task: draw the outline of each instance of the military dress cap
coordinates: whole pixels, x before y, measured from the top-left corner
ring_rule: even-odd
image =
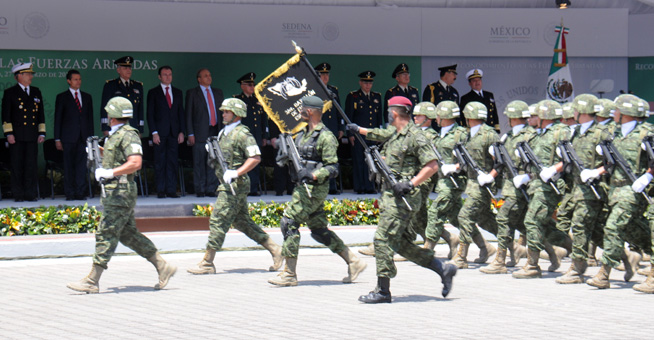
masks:
[[[563,115],[563,111],[561,106],[558,102],[551,100],[543,100],[536,104],[536,111],[540,119],[547,120],[554,120],[561,119]]]
[[[476,78],[482,78],[483,76],[483,71],[480,69],[473,69],[469,71],[468,71],[466,75],[466,78],[469,80]]]
[[[438,103],[436,107],[436,111],[438,116],[442,119],[454,119],[460,116],[460,111],[459,107],[456,102],[447,100]]]
[[[562,118],[565,119],[569,119],[574,118],[574,112],[573,103],[567,102],[561,105],[562,109]]]
[[[504,114],[509,118],[531,118],[531,113],[529,107],[526,102],[519,100],[510,101],[506,106],[504,110]]]
[[[388,106],[391,107],[396,106],[405,107],[410,110],[413,105],[413,103],[407,98],[403,96],[393,96],[395,97],[391,97],[388,101]]]
[[[640,117],[641,113],[638,107],[642,107],[642,104],[637,96],[630,94],[622,94],[615,98],[614,104],[616,105],[616,109],[620,111],[620,113],[629,116],[636,117]]]
[[[313,69],[320,73],[329,73],[331,69],[331,65],[328,63],[324,62],[319,64]]]
[[[402,73],[409,73],[409,68],[407,64],[403,63],[402,63],[398,65],[397,65],[392,74],[392,78],[396,78],[396,76]]]
[[[133,57],[129,56],[125,56],[115,60],[114,63],[115,65],[119,66],[132,67],[132,65],[134,61]]]
[[[11,72],[15,75],[23,73],[34,73],[33,67],[33,63],[19,63],[21,64],[14,65],[11,70]]]
[[[465,118],[468,119],[486,120],[488,113],[486,106],[482,103],[476,101],[472,101],[467,104],[464,108],[463,113]]]
[[[117,96],[110,99],[107,103],[104,109],[106,110],[108,118],[114,118],[121,119],[132,118],[133,114],[133,107],[131,101],[126,98]]]
[[[249,83],[254,83],[255,77],[256,79],[256,74],[253,72],[248,72],[239,78],[236,82],[240,84]]]
[[[601,110],[601,106],[599,101],[597,97],[591,94],[581,94],[576,96],[573,102],[573,109],[581,114],[596,114]]]
[[[597,114],[598,117],[609,118],[614,117],[614,112],[616,108],[616,107],[615,103],[611,100],[606,98],[601,98],[603,99],[599,99],[600,110]]]
[[[233,112],[235,116],[242,117],[247,117],[247,105],[241,99],[235,98],[228,98],[223,101],[219,109],[220,110]]]
[[[322,100],[319,97],[315,96],[307,96],[302,98],[302,106],[306,108],[311,108],[322,109],[324,104]]]
[[[372,82],[374,78],[376,75],[376,73],[372,71],[365,71],[361,73],[357,76],[359,77],[361,81],[367,81]]]
[[[453,64],[455,65],[446,66],[438,68],[439,71],[444,72],[452,72],[456,74],[457,74],[456,70],[457,66],[457,64]]]
[[[416,104],[413,110],[413,114],[416,115],[423,115],[427,117],[427,119],[436,119],[437,117],[436,105],[428,101],[427,101]]]

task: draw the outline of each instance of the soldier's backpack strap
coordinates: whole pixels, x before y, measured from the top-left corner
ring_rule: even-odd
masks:
[[[641,130],[640,131],[638,140],[642,143],[642,141],[650,132],[651,131],[643,126],[641,126]],[[643,150],[642,149],[639,144],[638,151],[638,155],[636,161],[636,166],[634,170],[637,171],[640,169],[640,163],[641,155]]]

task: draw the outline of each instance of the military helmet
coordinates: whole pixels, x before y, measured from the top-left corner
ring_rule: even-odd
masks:
[[[538,114],[536,109],[537,105],[537,103],[536,103],[529,105],[529,107],[528,108],[531,116],[537,116]]]
[[[235,116],[242,117],[246,117],[247,113],[247,107],[245,103],[241,100],[237,98],[228,98],[223,101],[219,109],[222,110],[227,110],[233,112]]]
[[[600,110],[597,114],[598,117],[609,118],[613,117],[616,107],[615,103],[611,100],[610,99],[602,98],[603,99],[599,99]]]
[[[437,114],[436,107],[433,103],[426,101],[424,102],[419,103],[414,107],[413,114],[416,115],[423,115],[427,117],[427,119],[435,119],[437,118]]]
[[[561,105],[557,102],[552,100],[543,100],[538,102],[535,109],[540,119],[545,120],[556,120],[562,118],[563,112]]]
[[[465,119],[487,120],[487,109],[485,105],[476,101],[467,103],[463,111]]]
[[[569,119],[574,118],[574,114],[573,103],[568,102],[561,105],[562,111],[562,118],[565,119]]]
[[[504,114],[509,118],[529,118],[531,115],[529,108],[526,102],[519,100],[514,100],[507,104],[504,110]]]
[[[454,119],[460,117],[460,111],[459,107],[456,102],[447,100],[445,101],[441,101],[436,107],[436,112],[439,118],[444,119]]]
[[[620,113],[629,116],[636,117],[640,117],[644,115],[643,110],[643,106],[641,100],[637,96],[630,94],[620,94],[615,100],[616,109],[620,111]]]
[[[596,114],[601,110],[601,106],[598,98],[591,94],[582,94],[577,96],[576,96],[573,102],[573,106],[574,110],[581,114]]]
[[[644,117],[650,117],[651,112],[648,110],[650,110],[650,106],[649,103],[645,100],[643,100],[644,108]]]
[[[119,119],[132,118],[133,116],[133,106],[131,102],[126,98],[117,96],[110,99],[107,103],[104,109],[106,110],[108,118],[115,118]]]

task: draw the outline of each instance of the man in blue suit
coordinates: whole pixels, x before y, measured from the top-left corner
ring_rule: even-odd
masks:
[[[177,192],[178,145],[184,141],[184,132],[186,128],[186,124],[183,103],[182,91],[171,85],[173,77],[171,66],[161,66],[158,71],[158,77],[162,84],[149,90],[147,97],[147,119],[151,134],[154,147],[155,175],[158,198],[163,198],[167,197],[178,198]]]
[[[64,191],[67,201],[78,200],[84,200],[88,191],[87,174],[86,139],[94,134],[93,105],[91,95],[80,90],[82,80],[79,71],[72,69],[67,72],[66,77],[69,89],[56,95],[55,108],[54,136],[56,148],[63,151],[64,185]]]

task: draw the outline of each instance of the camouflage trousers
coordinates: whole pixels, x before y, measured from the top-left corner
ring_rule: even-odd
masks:
[[[480,233],[476,225],[478,225],[496,236],[498,228],[495,215],[491,209],[491,196],[486,189],[479,186],[476,181],[472,180],[468,182],[466,190],[468,197],[465,201],[459,213],[458,218],[460,223],[459,227],[460,231],[459,237],[461,243],[470,244],[473,242],[473,237]]]
[[[647,212],[647,216],[651,233],[651,241],[652,245],[650,249],[652,255],[654,255],[654,204],[650,204],[648,207]],[[654,264],[654,256],[651,256],[651,260],[650,261],[653,266]]]
[[[439,179],[437,183],[437,187],[436,191],[438,195],[429,208],[428,213],[428,221],[425,233],[426,239],[437,243],[444,229],[444,224],[448,222],[458,228],[459,224],[458,214],[463,204],[462,202],[461,195],[463,192],[463,184],[459,182],[459,188],[456,188],[449,179]]]
[[[242,176],[232,183],[236,196],[232,194],[228,186],[221,184],[217,191],[218,195],[209,222],[210,233],[206,247],[209,249],[220,250],[224,242],[226,234],[229,230],[231,226],[240,231],[258,244],[265,242],[269,237],[251,218],[248,208],[247,195],[250,191],[249,177]]]
[[[379,224],[374,237],[374,242],[377,276],[391,278],[395,277],[397,273],[397,269],[394,263],[393,258],[395,251],[406,259],[426,268],[434,258],[434,251],[432,250],[420,247],[414,243],[415,238],[415,234],[409,231],[409,222],[414,218],[415,212],[408,209],[402,199],[394,196],[391,191],[383,191],[381,199]],[[415,189],[404,197],[412,207],[417,207],[421,205],[421,195],[420,191]]]
[[[496,219],[498,228],[497,235],[499,249],[511,249],[513,242],[516,229],[525,235],[526,231],[524,224],[524,218],[526,214],[528,205],[527,201],[521,197],[517,197],[507,196],[499,211]]]
[[[563,196],[557,209],[556,217],[557,219],[556,228],[564,233],[569,233],[571,228],[572,218],[574,211],[573,194],[568,190]]]
[[[136,227],[134,212],[134,208],[136,200],[136,186],[131,182],[129,190],[127,184],[119,184],[120,188],[112,189],[110,185],[106,186],[107,193],[107,197],[102,199],[104,211],[95,235],[96,240],[95,251],[92,262],[106,269],[109,262],[114,253],[119,242],[131,249],[144,258],[148,258],[154,255],[157,250],[152,241],[142,234]]]
[[[300,242],[300,234],[297,230],[301,224],[305,224],[314,233],[326,229],[325,235],[328,235],[328,240],[323,243],[326,246],[334,253],[341,253],[346,247],[341,239],[332,231],[327,228],[329,224],[324,209],[324,203],[329,190],[329,184],[328,181],[315,185],[307,184],[312,197],[307,194],[306,186],[297,184],[294,188],[291,201],[284,212],[284,216],[295,221],[295,224],[289,226],[290,232],[285,237],[281,254],[285,257],[298,258]]]
[[[421,236],[425,241],[426,237],[426,230],[428,222],[428,214],[429,208],[427,205],[429,196],[432,191],[434,186],[429,181],[427,184],[423,183],[423,184],[419,186],[421,198],[421,205],[418,207],[411,207],[416,211],[413,218],[411,222],[411,227],[409,231],[413,234],[414,241],[416,237],[416,234]]]
[[[559,200],[558,196],[547,184],[539,183],[542,187],[535,191],[531,197],[524,220],[528,245],[528,249],[540,251],[544,249],[544,244],[546,237],[549,241],[552,237],[547,234],[558,231],[552,216]]]
[[[570,225],[572,233],[572,252],[569,257],[574,260],[584,261],[588,259],[588,247],[595,228],[602,228],[601,220],[603,216],[602,211],[604,205],[603,201],[595,200],[570,200],[571,215]],[[557,224],[557,229],[560,230]]]
[[[624,241],[629,242],[630,244],[646,251],[651,251],[652,243],[651,231],[649,226],[645,220],[644,214],[647,208],[647,203],[643,196],[637,193],[633,192],[630,185],[618,187],[613,189],[609,199],[610,205],[610,212],[604,230],[604,242],[603,240],[604,251],[601,259],[602,263],[614,267],[619,266],[624,249]]]

